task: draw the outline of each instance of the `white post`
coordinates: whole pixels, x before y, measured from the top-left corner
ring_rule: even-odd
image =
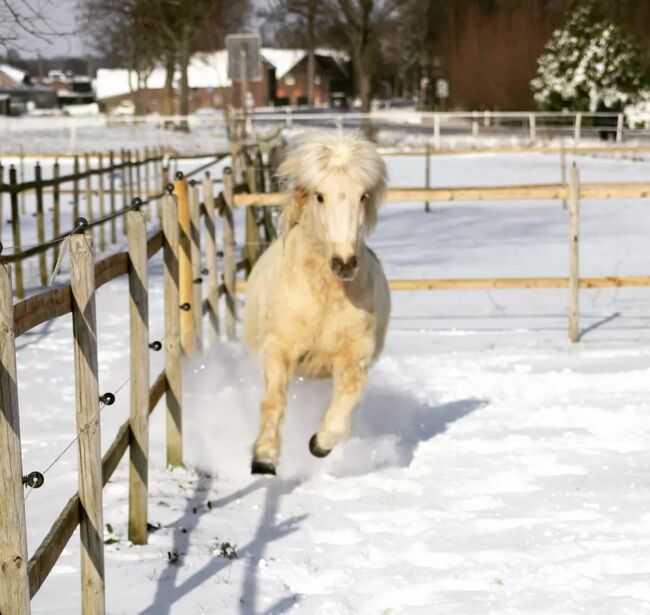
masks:
[[[569,337],[572,342],[577,342],[579,339],[579,198],[580,192],[579,173],[575,163],[571,169],[569,189],[570,223],[569,238]]]
[[[582,113],[578,112],[575,116],[574,136],[575,144],[577,147],[581,138],[581,131]]]
[[[623,141],[624,118],[624,113],[619,113],[617,117],[617,125],[616,140],[617,144],[621,144]]]
[[[477,110],[472,113],[472,136],[476,138],[479,134],[479,129],[478,114]]]
[[[535,115],[533,113],[529,114],[529,121],[530,141],[533,143],[537,142],[536,141],[536,119]]]
[[[439,151],[441,147],[441,134],[440,115],[436,112],[433,117],[433,126],[434,146],[435,150]]]

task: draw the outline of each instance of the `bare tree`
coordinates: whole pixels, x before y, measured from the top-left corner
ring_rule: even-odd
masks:
[[[0,0],[0,44],[6,50],[10,48],[25,50],[25,38],[34,38],[46,43],[58,36],[72,34],[72,32],[61,32],[51,25],[45,16],[45,10],[50,3],[49,1],[43,1],[36,3],[29,0]]]

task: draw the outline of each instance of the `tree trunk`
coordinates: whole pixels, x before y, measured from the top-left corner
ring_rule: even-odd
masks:
[[[309,0],[307,27],[308,57],[307,76],[307,92],[308,104],[313,107],[315,103],[314,91],[315,81],[315,16],[316,4],[315,0]]]
[[[169,116],[174,115],[174,97],[173,84],[176,64],[174,53],[167,53],[165,57],[165,67],[166,73],[163,94],[162,115]]]
[[[190,47],[189,33],[185,31],[180,44],[180,55],[179,59],[180,69],[180,115],[185,116],[189,115],[189,94],[188,69],[190,58]]]

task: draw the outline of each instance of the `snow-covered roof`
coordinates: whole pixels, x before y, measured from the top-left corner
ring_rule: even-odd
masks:
[[[20,85],[24,83],[24,80],[28,73],[11,65],[2,63],[0,66],[0,70],[6,77],[17,85]]]
[[[189,88],[228,87],[232,85],[227,76],[228,70],[228,55],[226,49],[214,52],[194,54],[188,68]],[[97,100],[102,100],[113,97],[126,95],[137,88],[137,78],[134,72],[126,69],[98,69],[96,81]],[[276,69],[276,78],[282,78],[306,56],[306,51],[298,49],[284,49],[262,48],[261,52],[262,58]],[[146,88],[159,89],[164,86],[165,72],[162,67],[154,69],[146,81]],[[317,54],[330,56],[338,62],[347,60],[347,56],[341,52],[323,49],[318,49]],[[175,80],[179,79],[180,74],[176,73]],[[131,79],[131,87],[128,86]]]

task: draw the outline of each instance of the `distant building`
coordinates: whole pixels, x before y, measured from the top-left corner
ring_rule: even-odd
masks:
[[[249,105],[260,107],[282,104],[306,104],[307,60],[305,50],[263,48],[261,52],[262,60],[261,80],[247,83]],[[105,111],[109,113],[132,109],[131,102],[136,99],[143,113],[161,113],[163,108],[163,91],[166,71],[160,66],[143,79],[145,87],[138,89],[138,80],[135,73],[126,69],[98,69],[96,83],[97,100]],[[187,69],[190,92],[189,106],[190,114],[205,108],[225,109],[232,106],[239,107],[241,103],[240,84],[231,82],[227,75],[228,57],[225,49],[217,52],[194,54]],[[347,68],[347,58],[339,53],[320,49],[317,55],[315,81],[315,94],[316,104],[330,104],[333,94],[341,92],[348,96],[351,91],[351,82]],[[177,72],[174,81],[174,114],[179,112],[178,96],[180,76]]]
[[[41,82],[44,86],[55,88],[59,107],[64,107],[70,105],[81,105],[95,103],[95,94],[91,80],[88,76],[77,75],[59,70],[50,70],[47,77],[42,79]]]
[[[57,108],[57,95],[54,88],[35,83],[29,73],[8,64],[0,64],[0,98],[5,102],[0,106],[0,110],[5,114],[18,115],[27,112],[30,108],[41,109]]]

